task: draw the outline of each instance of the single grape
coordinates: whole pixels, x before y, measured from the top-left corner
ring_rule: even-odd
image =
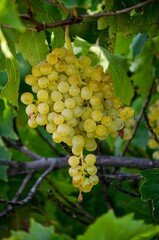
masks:
[[[28,105],[32,104],[32,103],[34,99],[33,95],[31,93],[27,92],[23,93],[21,96],[21,100],[23,104]]]
[[[71,167],[75,167],[79,165],[80,159],[79,161],[79,157],[75,156],[71,156],[70,158],[69,156],[68,163]]]

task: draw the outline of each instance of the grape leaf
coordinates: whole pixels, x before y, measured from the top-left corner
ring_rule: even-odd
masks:
[[[96,220],[96,222],[89,226],[83,236],[78,236],[77,240],[89,240],[87,239],[96,240],[116,240],[114,239],[123,240],[150,240],[151,238],[152,237],[158,233],[159,233],[159,226],[155,226],[146,224],[141,220],[134,220],[133,218],[133,214],[126,215],[122,217],[118,217],[118,218],[114,215],[113,211],[109,211],[109,212],[100,217]]]
[[[8,81],[6,85],[4,87],[1,92],[0,97],[5,98],[11,103],[16,106],[18,106],[18,91],[19,87],[20,77],[18,66],[18,64],[16,60],[12,55],[12,57],[11,59],[3,57],[5,56],[3,54],[0,59],[0,71],[6,71],[8,76]]]
[[[144,98],[146,97],[149,90],[152,84],[152,82],[154,79],[154,57],[155,59],[157,52],[155,51],[157,48],[158,43],[159,45],[159,37],[157,37],[153,39],[148,39],[145,43],[145,44],[140,53],[140,54],[137,55],[131,65],[130,70],[134,73],[132,77],[134,84],[138,89],[138,93]],[[144,83],[143,85],[143,80],[145,80]],[[145,65],[146,62],[146,67]]]
[[[53,226],[49,226],[47,227],[43,226],[39,223],[32,219],[31,218],[29,232],[27,233],[23,231],[13,231],[12,230],[11,235],[14,239],[21,240],[33,240],[31,239],[40,240],[71,240],[73,239],[64,234],[58,234],[54,233],[54,228]],[[10,238],[4,238],[7,240],[12,239]]]
[[[146,170],[140,171],[140,174],[144,177],[144,181],[140,188],[141,196],[142,194],[142,199],[143,201],[147,201],[151,200],[152,202],[152,209],[153,213],[156,218],[159,218],[159,169],[150,169]]]
[[[39,63],[43,60],[44,60],[49,51],[48,47],[45,42],[45,33],[44,31],[38,32],[29,31],[25,31],[22,35],[19,34],[19,38],[16,46],[17,52],[21,52],[24,58],[24,59],[28,60],[31,65],[33,66]]]
[[[0,136],[2,136],[7,137],[13,139],[18,139],[18,138],[15,132],[14,133],[13,124],[13,119],[15,118],[16,114],[16,113],[12,108],[7,102],[6,100],[2,100],[1,98],[0,103],[0,120],[1,118],[0,125]]]
[[[7,24],[13,26],[22,31],[24,30],[24,26],[20,19],[19,17],[18,19],[18,13],[16,7],[15,8],[15,3],[12,2],[14,1],[8,0],[1,0],[0,3],[0,22],[4,24]]]

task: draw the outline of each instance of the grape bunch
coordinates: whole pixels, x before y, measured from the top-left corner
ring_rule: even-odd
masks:
[[[73,185],[79,188],[80,192],[89,192],[93,185],[98,184],[97,168],[95,167],[96,159],[92,153],[83,158],[83,149],[91,152],[96,150],[97,146],[96,139],[103,140],[109,135],[113,137],[121,137],[125,140],[132,138],[132,128],[135,124],[134,117],[134,110],[130,107],[122,105],[120,100],[114,93],[111,74],[104,73],[102,65],[91,66],[91,61],[89,57],[85,56],[78,58],[70,51],[64,47],[52,49],[54,50],[47,55],[45,60],[32,68],[32,74],[26,75],[25,82],[30,85],[33,93],[27,92],[23,93],[20,100],[27,105],[26,110],[28,117],[28,126],[35,129],[38,125],[45,127],[46,131],[52,135],[52,138],[55,143],[66,143],[72,150],[72,156],[67,160],[70,166],[69,173],[72,178]]]
[[[150,133],[150,137],[148,142],[148,146],[152,149],[156,149],[155,150],[152,155],[153,159],[158,159],[159,161],[159,138],[157,142],[157,138],[159,137],[159,100],[157,100],[154,104],[150,106],[148,118],[148,120],[154,134]],[[153,135],[157,136],[155,140]]]

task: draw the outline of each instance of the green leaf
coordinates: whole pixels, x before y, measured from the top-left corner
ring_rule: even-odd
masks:
[[[76,240],[89,240],[87,239],[96,240],[124,240],[149,240],[155,235],[159,232],[159,226],[155,226],[146,224],[141,220],[134,220],[133,218],[133,214],[126,215],[122,217],[118,217],[118,218],[114,215],[113,211],[109,211],[109,212],[98,218],[95,223],[88,227],[88,228],[83,236],[79,236]]]
[[[48,47],[45,42],[45,33],[44,31],[38,32],[28,31],[24,31],[26,32],[20,35],[16,46],[17,52],[21,52],[24,58],[24,59],[28,60],[31,65],[34,66],[44,60],[49,51]]]
[[[8,0],[1,0],[0,5],[0,23],[7,24],[11,26],[13,26],[22,31],[24,30],[24,26],[21,21],[19,17],[18,19],[18,12],[17,12],[15,3],[12,2],[14,1]]]
[[[10,239],[21,240],[34,240],[32,239],[39,240],[71,240],[73,239],[64,234],[58,234],[54,233],[54,227],[52,226],[47,226],[49,227],[44,226],[32,219],[31,218],[29,231],[28,233],[21,231],[12,231],[11,233],[11,237],[9,238],[5,238],[4,240]]]
[[[0,97],[5,98],[12,104],[18,107],[18,92],[20,79],[20,75],[19,73],[17,61],[13,58],[14,59],[7,59],[3,57],[1,57],[0,60],[0,71],[6,71],[8,76],[8,81],[6,85],[4,87],[1,92]]]
[[[155,46],[153,40],[154,39],[148,39],[145,44],[140,53],[135,58],[135,59],[130,68],[130,70],[134,73],[132,77],[134,84],[138,89],[138,93],[144,98],[146,97],[149,90],[152,84],[152,82],[154,79],[154,68],[153,70],[154,58],[156,53],[154,52]],[[157,38],[157,41],[159,45],[159,38]],[[143,85],[143,80],[145,80],[144,83]],[[146,67],[145,65],[146,62]]]
[[[142,171],[140,173],[144,178],[145,179],[140,189],[141,194],[142,196],[142,200],[145,201],[151,200],[152,201],[153,213],[156,218],[159,218],[159,169],[150,169]]]
[[[112,79],[115,91],[115,94],[121,99],[124,104],[130,104],[130,102],[133,96],[133,88],[131,84],[130,80],[127,75],[126,72],[127,67],[127,63],[125,58],[119,55],[109,53],[107,50],[101,47],[95,46],[94,46],[89,49],[98,55],[101,61],[100,62],[101,65],[112,75]]]
[[[0,125],[0,136],[8,137],[9,138],[14,139],[18,139],[18,138],[15,132],[14,133],[13,124],[13,119],[15,118],[16,114],[15,110],[13,110],[13,108],[8,104],[6,100],[2,100],[1,98],[0,103],[0,120],[1,118]]]

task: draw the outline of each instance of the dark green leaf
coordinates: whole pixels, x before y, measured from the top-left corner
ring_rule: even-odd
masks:
[[[153,67],[154,61],[153,63],[154,57],[154,46],[151,38],[148,40],[147,40],[142,50],[139,55],[137,55],[130,69],[134,74],[133,73],[132,80],[134,81],[134,85],[137,87],[139,95],[140,93],[141,95],[141,96],[145,98],[152,84],[152,82],[154,79],[154,74]],[[144,83],[143,85],[143,80],[145,80]],[[146,62],[146,66],[145,64]]]
[[[13,119],[15,118],[16,114],[15,110],[13,110],[13,108],[8,104],[6,100],[2,100],[1,98],[0,103],[0,120],[1,118],[0,125],[0,136],[2,136],[7,137],[12,139],[16,139],[18,138],[13,128]]]
[[[153,213],[156,218],[159,218],[159,169],[149,169],[140,172],[141,174],[144,178],[145,179],[140,189],[140,193],[141,191],[143,201],[147,201],[150,200],[152,201]]]

